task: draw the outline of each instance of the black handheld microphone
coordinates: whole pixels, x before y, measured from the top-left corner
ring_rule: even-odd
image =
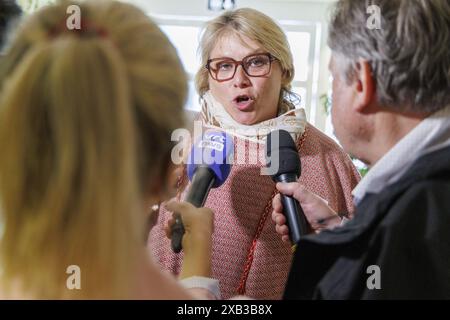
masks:
[[[211,131],[205,133],[199,141],[193,145],[189,158],[187,166],[187,173],[191,183],[185,201],[190,203],[196,207],[202,207],[207,199],[210,189],[218,187],[224,183],[230,173],[232,158],[234,153],[233,140],[230,136],[223,132]],[[171,243],[172,249],[175,253],[179,253],[182,249],[182,239],[185,232],[181,217],[179,213],[174,213],[175,222],[171,230]]]
[[[203,206],[212,187],[216,179],[214,173],[206,166],[199,166],[196,171],[192,178],[191,186],[186,196],[185,201],[190,203],[198,208]],[[185,232],[184,226],[181,217],[180,213],[174,213],[175,221],[174,225],[172,227],[171,244],[173,252],[178,253],[182,250],[182,239]]]
[[[282,130],[277,130],[271,132],[267,137],[266,148],[267,166],[270,171],[270,175],[275,182],[296,182],[300,176],[301,172],[301,163],[297,148],[289,132]],[[308,229],[308,225],[302,209],[297,200],[292,197],[281,194],[281,198],[287,223],[289,229],[291,242],[295,246],[303,235],[307,233]]]

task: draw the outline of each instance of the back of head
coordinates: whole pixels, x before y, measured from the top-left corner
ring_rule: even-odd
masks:
[[[0,50],[3,48],[7,35],[9,28],[16,18],[17,19],[21,14],[21,9],[18,5],[15,0],[2,0],[0,3]]]
[[[350,82],[359,57],[366,60],[371,64],[373,75],[376,81],[377,97],[379,103],[394,110],[402,112],[429,113],[443,108],[450,105],[450,1],[446,0],[341,0],[337,2],[331,21],[329,32],[329,44],[345,79]],[[372,13],[375,20],[380,22],[379,26],[370,21]]]
[[[280,61],[283,74],[282,88],[284,92],[288,93],[290,89],[294,74],[293,58],[286,35],[273,19],[259,11],[249,8],[242,8],[226,12],[213,19],[206,24],[203,30],[199,46],[199,53],[201,57],[201,66],[197,73],[195,78],[197,91],[201,97],[209,89],[208,80],[208,71],[205,67],[212,51],[218,41],[231,32],[233,32],[240,36],[245,36],[250,39],[259,43],[261,47]]]
[[[67,8],[75,3],[62,1],[33,15],[23,24],[0,66],[0,151],[0,207],[4,228],[0,243],[0,265],[2,269],[2,287],[17,283],[22,290],[34,297],[47,298],[71,297],[94,298],[127,297],[138,248],[143,247],[144,219],[143,204],[149,185],[163,175],[170,157],[171,146],[170,137],[173,130],[183,125],[182,110],[186,94],[186,77],[174,48],[154,23],[141,11],[130,5],[113,1],[84,1],[77,4],[81,14],[81,29],[70,30],[66,24],[68,17]],[[81,290],[68,290],[66,268],[75,264],[81,268]]]

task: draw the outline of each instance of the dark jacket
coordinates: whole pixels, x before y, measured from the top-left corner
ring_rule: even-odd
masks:
[[[348,222],[345,226],[302,238],[297,247],[284,295],[286,299],[450,299],[450,147],[419,158],[399,181],[376,194],[367,194],[357,206],[354,219]],[[379,276],[381,289],[373,288],[376,272]],[[379,273],[373,270],[379,266]]]

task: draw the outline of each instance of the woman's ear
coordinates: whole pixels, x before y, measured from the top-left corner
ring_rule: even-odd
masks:
[[[147,242],[147,238],[150,231],[157,222],[158,221],[159,211],[161,203],[172,198],[176,194],[178,178],[180,170],[176,167],[170,162],[166,170],[159,175],[158,175],[156,179],[149,180],[148,194],[147,198],[145,202],[146,211],[146,226],[144,238]],[[181,170],[182,173],[182,167]]]
[[[153,203],[157,203],[165,201],[170,199],[173,195],[177,182],[177,172],[179,171],[175,165],[170,162],[168,165],[166,170],[164,170],[154,178],[149,180],[148,185],[148,194],[147,198],[152,199]]]
[[[175,165],[171,163],[167,171],[166,175],[167,187],[165,191],[166,191],[166,195],[170,198],[174,197],[178,191],[179,185],[178,185],[181,178],[184,173],[184,165]]]
[[[291,70],[283,70],[282,73],[282,77],[281,81],[282,87],[288,86],[292,80],[292,78],[291,80],[292,75],[290,71]]]

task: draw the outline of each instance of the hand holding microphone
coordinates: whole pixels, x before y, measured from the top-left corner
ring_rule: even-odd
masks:
[[[277,183],[277,188],[280,193],[274,197],[272,205],[273,206],[272,219],[275,223],[276,232],[281,236],[282,240],[286,242],[290,240],[289,233],[289,228],[287,224],[281,199],[281,194],[292,197],[299,202],[308,221],[314,232],[318,233],[323,230],[332,228],[341,224],[341,219],[339,215],[330,208],[325,200],[311,192],[307,190],[304,186],[297,182],[291,183]]]
[[[214,227],[214,221],[213,210],[206,208],[197,208],[187,202],[179,202],[172,200],[165,205],[167,209],[180,215],[182,219],[184,229],[184,233],[182,237],[182,245],[184,252],[184,259],[179,277],[181,279],[188,278],[192,276],[196,276],[211,277],[211,260],[210,256],[212,249],[212,235]],[[172,228],[175,222],[175,218],[171,218],[165,228],[166,236],[171,239],[172,233]]]
[[[207,131],[200,140],[194,143],[188,160],[187,169],[188,176],[191,182],[185,201],[198,208],[203,207],[211,188],[215,188],[221,186],[227,178],[230,172],[234,149],[232,137],[223,132]],[[171,239],[172,249],[176,254],[182,250],[182,241],[185,230],[180,214],[174,213],[175,220],[171,229]]]
[[[273,206],[272,219],[276,224],[276,232],[281,235],[283,241],[291,240],[294,245],[308,232],[308,222],[314,231],[318,232],[323,229],[331,228],[341,223],[340,216],[328,206],[325,200],[310,192],[300,184],[297,181],[301,173],[301,163],[296,146],[292,138],[288,132],[283,130],[278,130],[270,133],[267,138],[266,150],[266,154],[270,168],[275,163],[277,164],[271,173],[273,179],[277,184],[277,188],[280,193],[274,197],[272,205]]]
[[[271,132],[267,137],[266,148],[267,165],[271,172],[272,179],[276,182],[283,182],[288,183],[297,181],[301,173],[301,163],[297,148],[289,132],[282,130],[277,130]],[[302,237],[308,233],[308,225],[302,209],[297,200],[290,195],[281,194],[280,198],[289,231],[291,242],[295,246]]]

